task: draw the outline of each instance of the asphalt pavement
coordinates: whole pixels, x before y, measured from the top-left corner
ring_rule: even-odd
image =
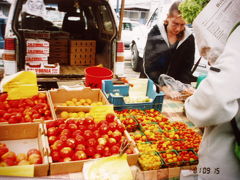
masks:
[[[131,54],[130,50],[125,50],[124,55],[125,59],[124,68],[124,73],[126,78],[139,78],[139,74],[141,73],[138,72],[134,72],[131,67],[131,63],[130,58],[131,58]]]

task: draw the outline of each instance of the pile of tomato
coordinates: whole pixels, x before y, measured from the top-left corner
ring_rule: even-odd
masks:
[[[47,101],[47,97],[45,93],[41,92],[39,94],[34,96],[31,98],[22,99],[16,100],[7,100],[8,94],[6,93],[1,93],[0,96],[0,123],[3,122],[7,122],[11,124],[16,123],[32,122],[37,119],[42,120],[51,120],[52,118],[50,109]]]
[[[85,118],[79,119],[69,119],[67,120],[63,119],[59,119],[55,121],[51,121],[46,123],[48,140],[50,147],[51,151],[51,155],[53,162],[65,162],[78,160],[82,160],[92,158],[97,158],[109,156],[119,153],[121,144],[125,138],[124,133],[125,127],[117,121],[114,114],[110,113],[107,114],[105,119],[97,123],[91,116]],[[126,153],[133,153],[129,148]]]

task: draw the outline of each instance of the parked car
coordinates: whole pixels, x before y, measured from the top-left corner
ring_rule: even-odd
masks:
[[[140,25],[140,23],[136,21],[132,21],[128,19],[123,19],[122,30],[122,36],[121,38],[124,44],[125,48],[126,49],[130,49],[130,45],[134,30],[134,29]]]
[[[0,68],[4,68],[3,67],[2,55],[4,50],[3,51],[4,47],[4,38],[5,30],[6,22],[7,18],[2,16],[0,16]]]
[[[154,9],[149,11],[152,12],[149,17],[145,25],[141,25],[135,28],[133,32],[132,33],[132,37],[130,46],[131,54],[131,61],[132,69],[137,72],[141,71],[143,64],[143,59],[144,49],[146,44],[147,38],[149,32],[152,28],[157,23],[163,22],[166,18],[167,16],[168,10],[173,2],[172,0],[170,1],[164,1],[160,2],[158,6],[154,7]],[[197,70],[200,70],[202,74],[202,72],[206,73],[207,69],[206,61],[202,60],[198,68],[197,66]],[[195,56],[195,60],[196,62],[199,58],[199,54],[196,47]],[[191,28],[190,24],[186,25]]]
[[[84,68],[94,65],[102,64],[103,66],[113,70],[115,65],[117,50],[117,27],[115,14],[108,1],[109,0],[45,0],[43,6],[35,6],[26,3],[34,3],[34,1],[26,0],[28,1],[14,0],[11,6],[6,29],[6,43],[14,43],[14,45],[5,44],[9,47],[16,47],[16,53],[17,71],[25,70],[26,66],[26,57],[27,53],[26,42],[30,39],[43,39],[49,42],[49,54],[48,61],[55,63],[60,63],[60,74],[52,75],[58,77],[84,77]],[[70,44],[72,40],[92,40],[96,42],[96,50],[90,51],[94,57],[95,62],[90,64],[84,61],[82,64],[70,61],[70,58],[75,58],[76,61],[80,61],[80,57],[73,57],[72,53],[74,50]],[[64,39],[68,42],[60,47],[60,43],[64,43]],[[39,71],[38,76],[46,76]],[[45,10],[40,11],[42,7]],[[80,50],[76,48],[75,51]],[[12,42],[11,39],[15,39]]]

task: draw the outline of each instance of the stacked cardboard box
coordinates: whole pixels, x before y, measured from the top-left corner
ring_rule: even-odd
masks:
[[[95,65],[96,47],[96,41],[94,40],[71,40],[70,45],[70,65]]]

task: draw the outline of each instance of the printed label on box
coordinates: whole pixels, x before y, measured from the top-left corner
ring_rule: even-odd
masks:
[[[49,53],[49,48],[43,47],[33,47],[35,48],[31,47],[27,47],[27,55],[30,54],[43,54],[48,55]]]
[[[48,60],[48,56],[44,55],[27,55],[29,56],[25,56],[25,61],[28,62],[47,62]]]
[[[25,70],[28,71],[34,71],[38,74],[59,74],[60,72],[60,68],[59,64],[39,64],[41,65],[33,64],[26,64],[25,66]]]
[[[41,39],[33,40],[35,39],[29,39],[28,41],[27,39],[26,46],[29,47],[45,47],[49,48],[49,42]]]

